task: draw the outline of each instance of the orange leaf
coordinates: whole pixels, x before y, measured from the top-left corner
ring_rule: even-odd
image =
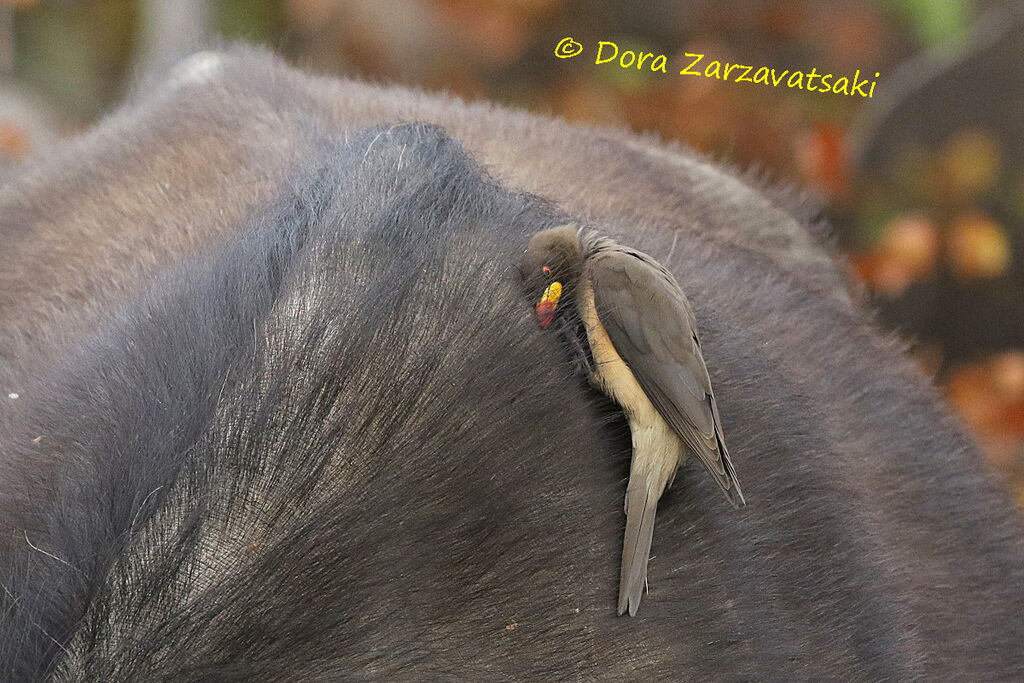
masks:
[[[880,248],[909,271],[917,278],[932,272],[935,266],[939,251],[939,243],[938,232],[935,225],[925,214],[912,214],[898,217],[887,226]]]
[[[836,124],[818,124],[798,139],[796,149],[796,159],[805,180],[809,183],[815,185],[833,198],[845,198],[848,185],[847,169],[848,165],[848,148],[842,129]]]

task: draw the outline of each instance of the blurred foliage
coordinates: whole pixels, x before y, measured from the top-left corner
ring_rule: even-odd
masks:
[[[969,0],[898,0],[891,3],[893,11],[902,15],[918,40],[927,45],[953,43],[963,40],[974,12],[974,3]]]
[[[131,58],[136,19],[136,3],[132,0],[98,0],[91,2],[30,3],[25,0],[14,0],[26,9],[19,11],[14,22],[15,70],[18,75],[35,86],[39,92],[59,108],[84,117],[96,116],[118,96],[122,78]]]
[[[217,2],[214,18],[216,33],[230,39],[236,39],[254,42],[266,42],[276,40],[286,21],[284,6],[276,0],[248,0],[244,2]]]
[[[1024,503],[1024,303],[1024,170],[1008,144],[1023,137],[1020,117],[1001,125],[965,124],[928,142],[893,150],[876,167],[860,167],[849,130],[862,109],[884,98],[915,97],[897,92],[890,78],[899,65],[930,47],[962,45],[986,0],[706,0],[636,3],[605,0],[213,0],[209,34],[264,42],[306,66],[322,71],[451,91],[469,98],[484,98],[584,122],[654,131],[741,166],[754,164],[811,189],[829,202],[840,245],[887,325],[913,337],[913,353],[978,436],[991,462],[1012,480]],[[142,0],[0,0],[0,11],[13,15],[8,41],[14,43],[13,77],[46,97],[58,108],[68,130],[77,130],[113,104],[123,91],[147,6]],[[841,74],[881,72],[875,100],[677,76],[686,52],[705,53],[708,59]],[[567,35],[592,48],[598,40],[613,40],[622,48],[668,55],[668,75],[594,65],[593,58],[555,59],[553,47]],[[14,122],[0,119],[0,154],[13,158],[29,154],[31,143]],[[972,102],[950,100],[947,106],[969,108]],[[1016,69],[1024,68],[1024,54],[1014,55]]]

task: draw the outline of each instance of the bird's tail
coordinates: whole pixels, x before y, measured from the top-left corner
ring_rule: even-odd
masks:
[[[618,610],[619,616],[628,610],[631,617],[636,614],[646,583],[648,563],[658,502],[661,492],[653,489],[651,477],[635,470],[630,476],[626,499],[626,526],[624,535],[620,579]]]

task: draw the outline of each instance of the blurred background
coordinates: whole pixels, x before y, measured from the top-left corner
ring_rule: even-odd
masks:
[[[690,0],[686,2],[575,0],[0,0],[0,167],[11,167],[40,150],[84,129],[110,109],[141,75],[162,69],[194,49],[236,39],[266,44],[308,69],[449,91],[576,120],[657,132],[732,163],[763,168],[776,180],[800,184],[823,199],[853,277],[862,282],[882,324],[906,338],[910,352],[977,436],[989,461],[1024,503],[1024,1],[966,0]],[[708,59],[824,73],[881,73],[872,99],[679,76],[686,52],[705,53]],[[592,63],[598,40],[669,57],[669,75]],[[555,59],[554,46],[569,35],[588,48],[576,59]]]

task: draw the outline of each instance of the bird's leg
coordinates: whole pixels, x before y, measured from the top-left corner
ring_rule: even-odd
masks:
[[[589,377],[593,375],[595,369],[588,356],[585,348],[580,343],[576,338],[573,343],[574,357],[574,364],[578,371]]]
[[[595,367],[590,356],[589,344],[586,341],[585,337],[581,337],[581,333],[586,334],[580,322],[576,327],[572,336],[572,343],[575,360],[577,366],[583,372],[585,372],[588,378],[593,376],[595,371]]]
[[[585,335],[585,329],[581,321],[572,321],[570,317],[560,323],[561,328],[560,332],[567,345],[571,364],[575,372],[588,378],[593,386],[595,366],[591,358],[588,344]]]

